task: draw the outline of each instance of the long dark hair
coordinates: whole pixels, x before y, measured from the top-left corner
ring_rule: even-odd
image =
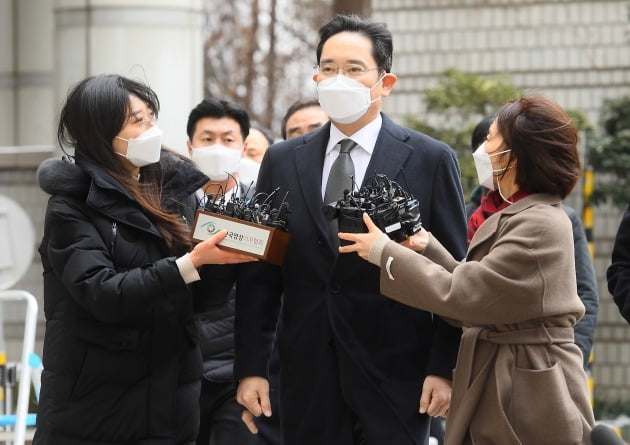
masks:
[[[154,91],[146,85],[118,75],[99,75],[84,79],[71,90],[61,111],[57,133],[58,140],[61,145],[74,147],[77,164],[88,162],[100,166],[123,185],[148,215],[164,239],[170,249],[174,250],[190,244],[190,232],[179,216],[163,209],[161,202],[161,171],[158,164],[152,164],[141,168],[141,181],[137,181],[128,174],[124,167],[122,158],[114,153],[112,145],[113,139],[123,128],[131,110],[130,95],[135,96],[146,103],[149,108],[157,115],[159,111],[159,100]]]

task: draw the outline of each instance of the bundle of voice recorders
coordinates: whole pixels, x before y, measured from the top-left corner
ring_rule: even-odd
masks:
[[[223,248],[244,253],[280,266],[283,262],[290,236],[288,232],[288,224],[289,206],[286,200],[288,192],[284,195],[280,205],[276,208],[272,207],[272,198],[280,189],[276,189],[271,193],[258,193],[248,198],[248,192],[242,193],[238,190],[227,200],[224,193],[219,193],[213,197],[205,196],[201,201],[195,217],[194,228],[192,237],[194,242],[204,241],[221,230],[227,230],[227,236],[218,244]]]
[[[195,218],[193,234],[193,241],[198,242],[204,241],[224,228],[228,233],[225,239],[219,243],[222,248],[242,252],[276,265],[283,263],[290,236],[288,232],[288,217],[290,213],[286,192],[278,207],[272,207],[273,199],[279,188],[270,193],[258,193],[249,198],[247,193],[233,193],[228,200],[223,193],[211,199],[207,195],[201,202]],[[419,202],[399,185],[382,174],[375,174],[359,189],[353,192],[346,190],[342,199],[324,206],[324,216],[330,220],[337,218],[340,232],[364,233],[368,230],[362,219],[363,213],[367,213],[378,227],[393,240],[399,242],[416,233],[422,228]]]
[[[324,207],[325,216],[329,219],[338,218],[339,232],[364,233],[368,231],[363,221],[363,213],[367,213],[379,229],[385,233],[393,240],[397,242],[403,241],[409,236],[418,232],[422,227],[419,202],[399,185],[382,174],[374,174],[359,190],[352,192],[345,190],[343,199],[329,204]]]

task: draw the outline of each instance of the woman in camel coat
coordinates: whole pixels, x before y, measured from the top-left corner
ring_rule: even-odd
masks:
[[[491,189],[469,224],[470,245],[466,258],[460,262],[453,258],[434,237],[424,230],[412,236],[401,245],[389,240],[365,214],[368,234],[339,234],[340,238],[355,243],[340,247],[341,253],[356,252],[381,268],[381,292],[397,301],[432,312],[463,326],[463,335],[453,380],[452,399],[447,421],[446,444],[556,445],[590,444],[589,433],[594,422],[580,351],[574,342],[573,327],[584,314],[584,307],[577,295],[571,224],[559,204],[575,185],[580,173],[576,130],[565,113],[555,103],[540,97],[529,97],[510,102],[502,108],[490,129],[487,140],[474,154],[480,182]]]

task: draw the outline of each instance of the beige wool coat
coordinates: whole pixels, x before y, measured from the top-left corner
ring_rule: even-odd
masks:
[[[381,290],[384,295],[403,303],[430,311],[463,326],[463,335],[454,376],[451,406],[447,420],[445,445],[547,445],[590,444],[590,431],[594,422],[580,350],[573,342],[573,327],[584,314],[584,307],[577,295],[571,223],[560,207],[560,198],[544,194],[533,194],[520,200],[488,218],[479,228],[472,240],[465,261],[458,262],[432,237],[422,255],[391,241],[386,244],[381,256]]]

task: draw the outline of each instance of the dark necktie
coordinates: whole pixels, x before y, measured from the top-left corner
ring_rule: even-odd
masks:
[[[357,146],[355,142],[349,139],[345,139],[340,142],[340,152],[337,158],[332,165],[329,175],[324,196],[324,204],[326,205],[334,203],[344,197],[344,190],[353,191],[354,171],[354,165],[349,152]],[[338,230],[338,222],[336,218],[330,221],[331,230],[333,237],[333,243],[338,246],[339,240],[337,236]]]

